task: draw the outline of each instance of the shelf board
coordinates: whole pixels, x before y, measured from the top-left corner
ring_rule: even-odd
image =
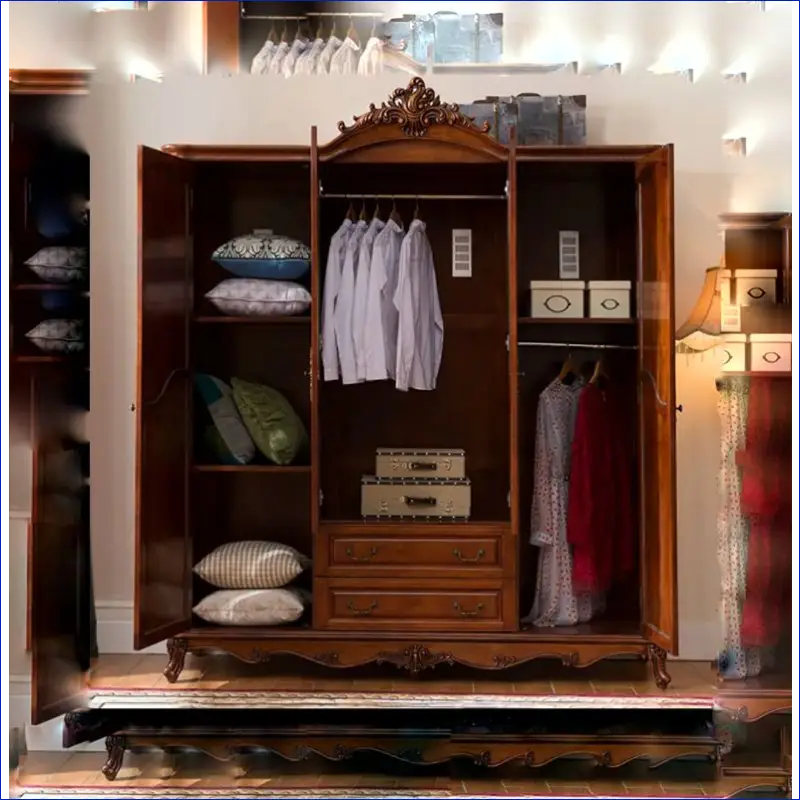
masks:
[[[561,318],[544,318],[520,317],[518,320],[518,325],[611,325],[634,325],[638,321],[634,318],[575,318],[571,319]]]
[[[310,323],[310,316],[281,316],[263,317],[241,316],[210,316],[204,315],[193,318],[196,324],[231,324],[271,326],[278,325],[306,325]]]
[[[311,470],[311,466],[293,465],[284,466],[261,464],[233,465],[209,464],[196,464],[192,466],[194,471],[204,473],[236,473],[255,474],[259,473],[274,474],[310,474]]]
[[[12,285],[12,291],[41,292],[57,291],[66,292],[73,292],[82,294],[88,296],[88,292],[85,287],[79,284],[38,283],[20,283]]]
[[[733,377],[784,378],[791,378],[793,372],[789,371],[740,371],[738,372],[724,372],[720,374],[719,378]]]

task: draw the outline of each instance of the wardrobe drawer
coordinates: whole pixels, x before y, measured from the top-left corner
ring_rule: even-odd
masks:
[[[389,579],[369,582],[351,579],[319,579],[315,584],[315,600],[319,623],[324,628],[342,630],[424,630],[437,631],[474,630],[499,630],[503,628],[503,586],[499,582],[480,588],[459,588],[459,581],[416,581]]]

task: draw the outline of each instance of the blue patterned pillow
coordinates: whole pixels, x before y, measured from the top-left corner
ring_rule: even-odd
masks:
[[[221,380],[206,374],[196,374],[195,384],[209,412],[214,424],[214,435],[208,437],[213,449],[222,462],[231,465],[246,465],[254,459],[256,452],[255,445],[244,424],[234,401],[231,388]]]
[[[275,234],[270,229],[257,229],[252,234],[236,237],[217,248],[211,258],[226,270],[239,277],[284,280],[296,280],[303,277],[310,269],[310,250],[307,245],[289,237]]]
[[[84,328],[83,321],[75,319],[50,319],[41,322],[24,335],[42,351],[52,353],[71,354],[81,352],[85,349]]]

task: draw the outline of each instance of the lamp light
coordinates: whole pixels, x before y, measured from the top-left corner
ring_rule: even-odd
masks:
[[[706,351],[718,345],[722,334],[722,310],[721,295],[719,283],[721,267],[715,266],[706,270],[705,278],[699,297],[685,322],[680,327],[676,333],[676,352],[683,353],[696,353]]]
[[[744,157],[747,155],[747,138],[742,136],[742,137],[723,138],[722,143],[725,156]]]

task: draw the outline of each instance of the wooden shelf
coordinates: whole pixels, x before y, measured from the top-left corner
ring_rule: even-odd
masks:
[[[253,325],[265,325],[269,326],[280,325],[306,325],[310,323],[310,316],[277,316],[265,317],[243,316],[203,316],[195,316],[194,321],[198,324],[230,324]]]
[[[195,464],[193,467],[194,471],[204,473],[247,473],[254,474],[258,473],[277,474],[310,474],[311,470],[311,466],[293,465],[284,466],[261,464],[235,465],[207,464]]]
[[[38,283],[21,283],[12,285],[12,291],[20,291],[41,292],[52,291],[75,292],[81,293],[88,296],[88,292],[85,287],[79,284]]]
[[[732,377],[783,378],[791,378],[792,375],[792,371],[740,371],[738,372],[724,372],[720,374],[719,378]]]
[[[637,320],[633,318],[545,318],[521,317],[518,320],[518,325],[626,325],[631,325],[636,324]]]

